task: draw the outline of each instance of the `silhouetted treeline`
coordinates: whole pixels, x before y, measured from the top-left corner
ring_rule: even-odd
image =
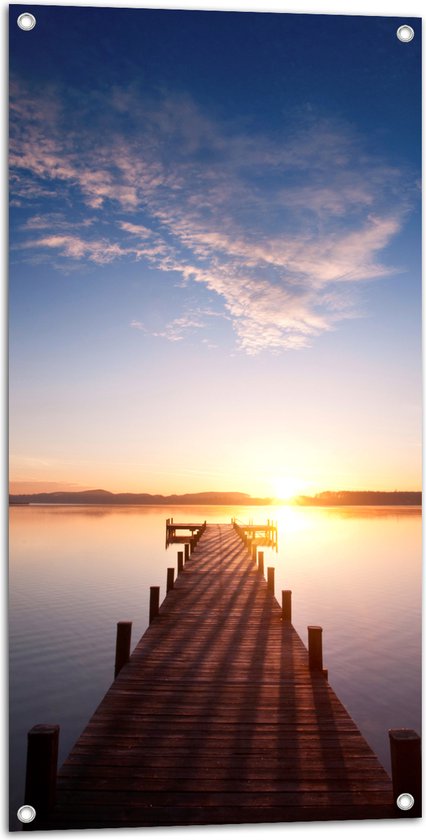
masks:
[[[208,492],[179,495],[175,494],[166,496],[141,493],[113,493],[102,490],[87,490],[89,491],[39,493],[35,494],[9,495],[9,501],[11,505],[45,504],[104,505],[187,505],[192,504],[203,505],[268,505],[273,501],[268,498],[253,498],[247,494],[236,492]]]
[[[366,505],[377,505],[381,506],[398,505],[422,505],[422,495],[421,491],[333,491],[326,491],[313,496],[299,496],[296,500],[299,505],[313,506]]]

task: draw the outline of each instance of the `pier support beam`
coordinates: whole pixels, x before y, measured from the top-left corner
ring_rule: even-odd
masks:
[[[283,621],[287,621],[291,622],[292,618],[292,591],[288,590],[282,590],[282,617]]]
[[[308,640],[309,666],[310,670],[322,672],[323,668],[322,634],[323,628],[319,626],[308,626]]]
[[[117,623],[115,662],[115,668],[114,675],[116,678],[123,666],[129,661],[130,656],[132,621],[121,621]]]
[[[272,595],[274,594],[275,576],[275,568],[273,567],[268,567],[267,570],[267,586],[268,590]]]
[[[160,586],[151,586],[150,589],[149,619],[149,625],[158,614],[159,610]]]
[[[393,793],[396,812],[402,817],[421,817],[422,786],[421,781],[421,738],[414,730],[410,729],[390,729],[389,731]],[[414,805],[406,811],[397,806],[397,799],[402,794],[410,794],[414,799]]]
[[[188,543],[185,543],[184,548],[184,557],[185,563],[187,563],[189,559],[190,555],[190,547]]]
[[[261,574],[264,575],[264,552],[259,550],[258,555],[258,569]]]
[[[34,726],[28,733],[25,796],[25,804],[33,806],[36,812],[36,819],[27,826],[36,829],[41,827],[39,818],[45,817],[53,808],[55,803],[59,736],[60,725],[41,725]]]

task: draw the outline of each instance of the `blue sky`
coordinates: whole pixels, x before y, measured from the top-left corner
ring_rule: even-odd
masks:
[[[33,9],[38,25],[28,34],[11,25],[11,479],[19,486],[99,486],[156,491],[230,489],[269,494],[282,488],[418,487],[420,479],[420,27],[417,20],[390,18],[15,6],[13,15]],[[399,24],[411,22],[417,33],[411,44],[401,44],[394,34]]]

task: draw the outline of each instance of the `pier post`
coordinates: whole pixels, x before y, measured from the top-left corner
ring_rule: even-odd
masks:
[[[282,590],[282,620],[291,622],[292,618],[292,591],[288,590]]]
[[[185,563],[187,563],[189,559],[190,553],[189,544],[187,543],[185,543],[184,548],[184,557]]]
[[[184,562],[183,557],[184,559],[184,555],[182,551],[177,552],[177,571],[179,575],[183,570]]]
[[[274,594],[274,582],[275,568],[273,567],[268,567],[267,570],[267,585],[268,591]]]
[[[59,736],[60,725],[41,725],[34,726],[28,733],[25,793],[24,803],[33,806],[36,812],[36,820],[30,827],[39,828],[41,823],[37,822],[37,817],[46,816],[53,808],[55,803]]]
[[[157,616],[159,611],[160,586],[151,586],[150,589],[149,619],[149,625],[153,620]]]
[[[263,576],[264,572],[264,552],[259,550],[258,555],[258,569],[259,571]]]
[[[257,546],[252,544],[251,550],[251,554],[253,562],[256,564],[257,564]]]
[[[323,628],[319,626],[308,626],[308,640],[309,662],[309,668],[313,671],[323,671],[323,666],[322,637]]]
[[[175,572],[174,567],[170,567],[168,568],[167,569],[167,580],[166,591],[167,593],[174,588],[174,574]]]
[[[421,738],[414,730],[410,729],[389,729],[393,794],[396,812],[402,817],[421,817],[421,797],[422,793],[421,774]],[[407,810],[402,810],[397,805],[397,799],[402,794],[411,794],[415,800],[413,806]]]
[[[129,661],[130,656],[132,621],[119,621],[117,624],[115,661],[115,666],[114,675],[116,678],[123,666]]]

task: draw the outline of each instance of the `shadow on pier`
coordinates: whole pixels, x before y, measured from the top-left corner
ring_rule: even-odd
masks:
[[[178,555],[178,578],[168,574],[168,594],[160,607],[158,592],[151,592],[151,624],[129,659],[130,633],[125,627],[117,648],[117,677],[59,772],[55,805],[34,828],[74,828],[380,818],[396,817],[392,782],[333,691],[322,666],[321,628],[311,627],[308,651],[291,624],[291,593],[285,593],[282,608],[275,599],[273,573],[263,577],[263,555],[238,525],[187,525],[189,550]]]

